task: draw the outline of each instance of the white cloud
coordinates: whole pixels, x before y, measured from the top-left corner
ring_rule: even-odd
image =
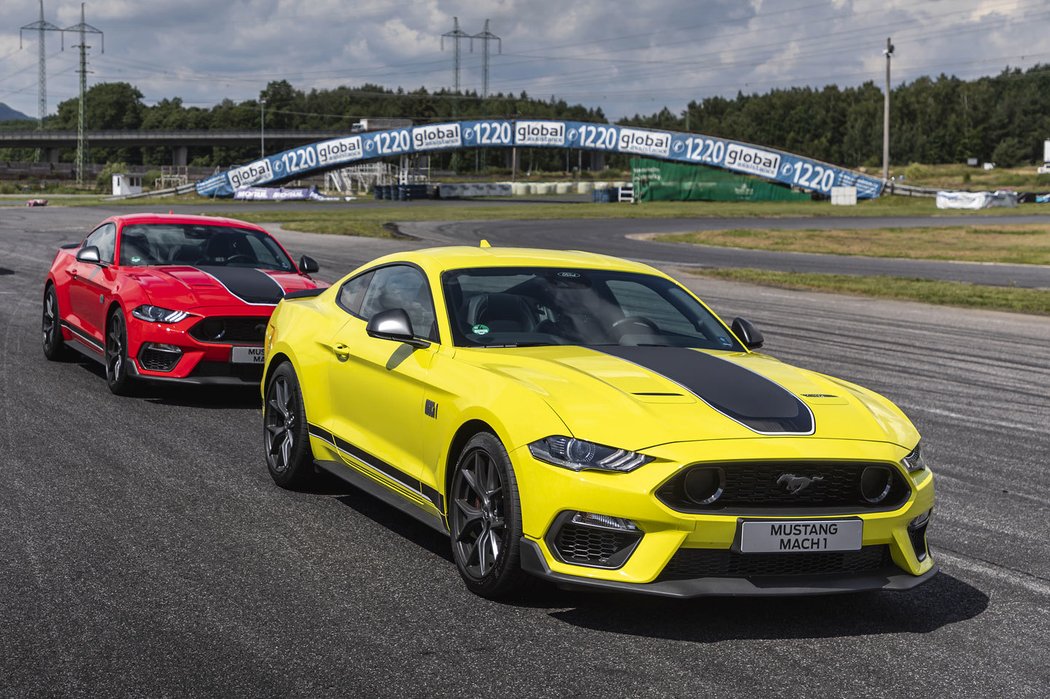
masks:
[[[881,83],[884,63],[881,52],[888,35],[895,42],[894,82],[942,72],[968,77],[997,73],[1007,65],[1024,67],[1050,60],[1043,37],[1050,11],[1044,0],[725,0],[656,0],[634,5],[597,0],[339,0],[182,0],[176,4],[130,0],[90,0],[86,21],[105,31],[105,54],[92,37],[91,81],[130,81],[151,101],[180,95],[187,103],[213,104],[224,98],[253,99],[270,79],[285,79],[301,89],[371,82],[390,86],[441,88],[452,85],[452,45],[441,51],[440,34],[451,29],[454,15],[465,32],[479,33],[486,17],[502,40],[503,56],[491,56],[491,90],[560,98],[602,108],[608,116],[654,112],[666,105],[679,112],[690,99],[803,85]],[[18,50],[18,27],[36,20],[38,8],[35,0],[4,0],[0,5],[0,101],[29,114],[36,113],[36,43],[31,34]],[[68,36],[64,53],[56,36],[49,36],[49,107],[76,94],[76,53]],[[463,43],[462,83],[466,89],[481,89],[480,44]],[[63,27],[79,22],[79,1],[45,0],[46,18]]]

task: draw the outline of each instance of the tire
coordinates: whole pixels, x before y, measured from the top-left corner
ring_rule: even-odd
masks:
[[[49,284],[45,291],[42,309],[42,319],[43,351],[46,358],[51,361],[59,361],[69,356],[69,351],[62,336],[61,325],[61,318],[56,291],[53,285]]]
[[[468,441],[457,460],[449,498],[449,524],[453,558],[467,588],[480,596],[492,599],[508,598],[520,592],[531,578],[520,567],[521,509],[516,480],[507,452],[497,437],[487,432],[481,432]]]
[[[303,487],[313,479],[315,474],[312,451],[310,446],[308,428],[300,386],[291,362],[284,362],[274,370],[267,384],[263,408],[263,442],[268,470],[273,481],[282,488],[295,489]]]
[[[128,370],[129,362],[127,350],[127,327],[125,317],[122,310],[118,307],[110,316],[106,325],[105,348],[105,364],[107,385],[112,394],[125,396],[133,394],[134,378]]]

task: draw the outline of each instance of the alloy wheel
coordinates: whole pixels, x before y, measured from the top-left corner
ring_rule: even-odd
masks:
[[[125,330],[123,318],[118,312],[112,316],[109,326],[106,349],[106,360],[107,374],[111,382],[116,383],[122,379],[124,370],[126,369],[124,361],[125,353]]]
[[[480,580],[490,573],[497,564],[505,548],[507,531],[505,515],[504,481],[500,468],[486,450],[478,448],[467,454],[460,461],[455,485],[451,522],[453,546],[466,572],[472,577]]]
[[[271,383],[266,402],[265,434],[267,451],[273,470],[279,473],[286,471],[290,467],[295,439],[296,415],[293,394],[285,376],[279,376]]]
[[[45,297],[42,321],[43,341],[45,349],[54,347],[56,334],[58,331],[57,311],[54,290],[49,290]]]

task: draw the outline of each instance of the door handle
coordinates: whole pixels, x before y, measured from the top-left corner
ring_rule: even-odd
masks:
[[[326,347],[333,352],[340,361],[345,361],[349,358],[351,351],[350,347],[343,343],[327,344]]]

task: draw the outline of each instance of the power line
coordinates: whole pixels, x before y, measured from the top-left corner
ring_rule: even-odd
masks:
[[[47,113],[46,64],[46,51],[45,42],[46,32],[53,31],[59,32],[60,37],[65,37],[60,27],[44,20],[43,0],[39,2],[39,17],[38,21],[20,27],[20,50],[22,46],[22,36],[25,31],[37,31],[38,60],[38,129],[42,129]],[[64,39],[62,43],[64,50]]]
[[[501,55],[502,51],[502,39],[489,31],[490,23],[490,19],[485,19],[484,27],[483,31],[470,37],[471,41],[471,51],[473,51],[473,41],[476,39],[482,42],[483,56],[483,78],[482,97],[487,99],[489,88],[489,44],[492,40],[497,42],[498,50]]]
[[[441,35],[441,44],[442,52],[444,49],[444,39],[447,38],[451,39],[453,44],[454,64],[453,75],[454,73],[453,88],[454,92],[460,93],[460,77],[461,63],[460,40],[471,38],[470,35],[460,29],[459,24],[458,17],[453,17],[453,29]]]
[[[74,32],[78,33],[80,43],[74,47],[80,49],[79,74],[78,133],[76,156],[76,181],[78,186],[83,185],[83,174],[87,145],[85,130],[85,113],[86,85],[88,71],[87,64],[87,51],[90,47],[86,42],[86,35],[90,33],[99,35],[101,43],[101,52],[104,53],[104,36],[102,31],[85,22],[85,3],[81,2],[81,22],[62,31]]]

